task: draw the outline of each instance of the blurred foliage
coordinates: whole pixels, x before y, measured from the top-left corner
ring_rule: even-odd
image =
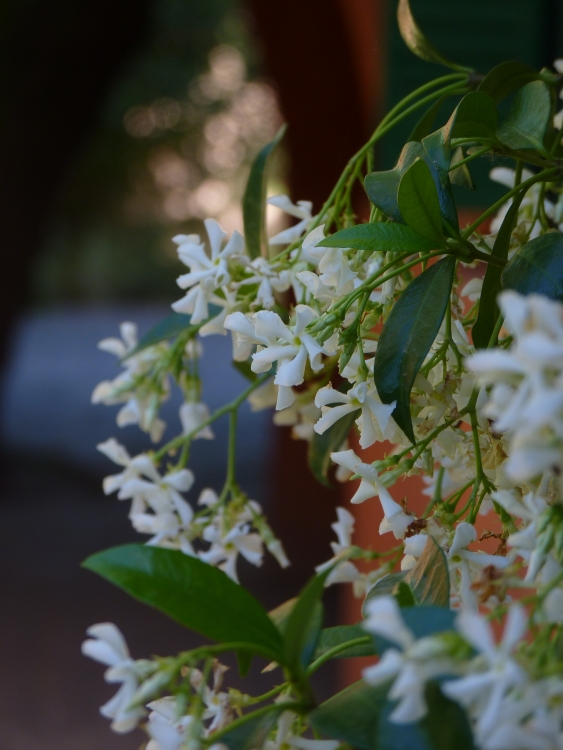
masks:
[[[276,132],[281,121],[273,88],[260,80],[260,61],[252,35],[252,20],[235,0],[153,0],[151,34],[145,49],[120,72],[88,141],[74,165],[55,209],[47,239],[35,268],[34,297],[39,304],[81,299],[96,300],[171,297],[180,268],[171,237],[180,232],[202,232],[202,219],[213,215],[228,229],[241,227],[240,199],[252,157]]]

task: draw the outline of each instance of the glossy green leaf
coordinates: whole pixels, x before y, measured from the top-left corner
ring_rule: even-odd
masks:
[[[452,257],[446,257],[430,267],[410,283],[394,305],[381,333],[374,363],[374,378],[378,393],[383,403],[389,404],[396,401],[393,417],[408,438],[415,443],[410,410],[410,393],[417,374],[437,335],[447,307],[453,282],[456,260]]]
[[[498,116],[495,105],[492,99],[486,92],[477,91],[466,94],[455,109],[445,128],[448,138],[490,138],[494,141],[498,123]]]
[[[467,164],[462,164],[461,166],[451,169],[449,175],[451,184],[455,184],[462,187],[472,190],[476,189],[474,184]],[[463,160],[464,156],[462,147],[458,147],[453,152],[450,164],[451,168],[456,166],[454,165]]]
[[[248,179],[243,199],[243,214],[244,232],[247,250],[251,258],[259,257],[265,248],[265,218],[267,179],[267,167],[269,158],[283,137],[286,129],[285,124],[280,129],[273,140],[261,149],[253,162]]]
[[[495,103],[498,103],[515,91],[530,82],[539,78],[539,74],[530,67],[520,62],[514,61],[505,61],[492,69],[480,83],[478,90],[489,94]]]
[[[469,68],[459,65],[451,61],[440,53],[427,39],[417,24],[414,18],[410,7],[409,0],[399,0],[397,15],[400,33],[407,47],[416,55],[420,58],[426,61],[446,66],[457,71],[466,71],[470,70]]]
[[[473,736],[467,715],[460,705],[449,699],[442,693],[438,684],[430,681],[425,688],[425,697],[428,708],[428,713],[422,720],[420,724],[427,734],[434,750],[474,750]]]
[[[401,584],[408,586],[417,602],[423,605],[433,605],[449,608],[450,594],[450,587],[448,565],[444,552],[433,538],[429,536],[423,552],[412,569],[408,571]]]
[[[501,280],[502,268],[492,264],[488,264],[479,301],[478,317],[472,329],[472,339],[476,348],[487,348],[500,312],[497,303],[497,297],[501,290]],[[517,221],[519,207],[526,191],[522,191],[513,202],[504,218],[494,243],[491,255],[505,261],[507,260],[511,236]]]
[[[413,252],[426,252],[436,249],[436,243],[419,234],[408,226],[402,224],[378,222],[359,225],[341,230],[319,242],[317,246],[324,247],[353,248],[384,252],[392,251]]]
[[[406,224],[418,233],[440,246],[445,242],[442,228],[442,220],[439,201],[433,178],[429,168],[422,159],[417,159],[402,176],[398,192],[398,203],[401,214]]]
[[[425,137],[422,142],[424,150],[424,160],[430,168],[438,196],[443,221],[449,232],[455,236],[459,229],[457,212],[450,183],[450,175],[449,171],[451,156],[449,139],[445,138],[445,127]]]
[[[315,660],[337,646],[361,637],[368,635],[361,625],[345,625],[326,628],[321,631],[314,656]],[[372,642],[353,646],[339,653],[335,658],[343,658],[375,655],[375,651]]]
[[[543,148],[543,139],[550,119],[551,107],[551,98],[548,86],[542,81],[535,81],[527,84],[516,93],[508,117],[500,126],[497,133],[499,140],[508,147],[515,149],[538,148]]]
[[[503,289],[512,289],[523,295],[540,294],[554,300],[563,301],[563,235],[559,232],[550,232],[528,242],[515,254],[504,268],[501,279]]]
[[[371,202],[385,214],[397,222],[403,222],[403,218],[400,212],[398,204],[398,190],[402,175],[414,162],[418,158],[424,158],[425,152],[421,143],[416,141],[405,144],[396,165],[393,170],[369,173],[366,177],[364,183],[365,189]]]
[[[321,630],[323,613],[321,599],[324,592],[325,581],[330,572],[330,568],[322,574],[314,577],[310,580],[301,592],[286,621],[284,631],[285,662],[294,675],[302,674],[313,658]]]
[[[331,466],[330,455],[331,453],[339,450],[347,438],[354,423],[358,416],[358,411],[346,415],[340,419],[330,427],[321,435],[315,432],[308,448],[308,462],[310,470],[318,481],[325,486],[331,486],[327,478],[328,472]]]
[[[124,590],[136,599],[161,611],[186,627],[218,642],[238,642],[248,644],[248,650],[263,654],[269,658],[283,662],[282,640],[279,632],[260,604],[247,590],[233,582],[226,574],[194,557],[188,556],[179,551],[137,544],[129,544],[104,551],[91,556],[82,564],[86,568],[97,573]]]

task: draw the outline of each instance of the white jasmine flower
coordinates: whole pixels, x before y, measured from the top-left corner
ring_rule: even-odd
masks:
[[[251,531],[250,523],[253,519],[253,512],[248,508],[240,512],[236,523],[229,525],[221,507],[214,517],[212,523],[205,527],[202,536],[205,541],[210,542],[211,546],[207,551],[197,553],[202,560],[212,565],[216,565],[222,570],[233,580],[238,583],[236,564],[239,554],[252,564],[259,567],[262,563],[263,553],[263,543],[260,534]],[[215,505],[214,498],[210,495],[205,498],[200,497],[199,503]],[[261,513],[260,505],[251,501],[253,505],[254,513]]]
[[[146,376],[169,346],[166,342],[150,347],[146,347],[136,354],[130,354],[138,344],[137,328],[134,323],[126,322],[119,325],[122,339],[108,338],[99,342],[98,348],[114,355],[120,359],[125,370],[112,381],[103,381],[97,385],[92,394],[91,400],[93,404],[102,403],[106,405],[124,404],[117,414],[116,421],[119,428],[135,423],[145,432],[149,433],[153,442],[160,442],[166,425],[158,416],[158,410],[162,402],[168,398],[169,392],[168,376],[165,372],[160,375],[156,384],[153,380],[145,381]]]
[[[147,731],[152,739],[152,750],[179,750],[188,739],[192,728],[196,722],[195,718],[189,715],[178,717],[177,712],[176,700],[172,697],[166,697],[150,702],[147,707],[152,710],[148,718]],[[151,748],[150,742],[146,750]]]
[[[140,707],[131,707],[132,700],[139,686],[139,677],[135,662],[131,658],[124,637],[116,626],[111,623],[101,623],[89,627],[86,632],[93,637],[83,642],[82,647],[83,654],[109,667],[104,676],[107,683],[121,683],[121,686],[113,698],[100,708],[101,715],[112,719],[111,727],[116,732],[122,733],[130,731],[136,727],[140,719],[145,715],[145,711]]]
[[[337,464],[360,476],[361,480],[360,486],[351,500],[353,504],[361,503],[372,497],[379,496],[384,516],[379,528],[379,533],[383,534],[392,531],[396,539],[403,538],[406,530],[415,518],[405,513],[399,504],[395,502],[378,477],[376,469],[371,465],[363,463],[353,450],[347,450],[330,454],[332,461]]]
[[[447,697],[460,703],[469,710],[476,720],[476,729],[478,741],[488,736],[495,728],[502,714],[500,708],[504,697],[510,689],[517,685],[525,684],[526,678],[524,671],[510,655],[524,636],[527,628],[527,613],[521,605],[514,605],[509,611],[506,621],[503,635],[500,645],[496,646],[491,625],[479,614],[465,610],[457,617],[456,627],[469,644],[478,652],[479,656],[475,659],[468,675],[442,684],[441,689]]]
[[[450,660],[445,657],[444,650],[438,639],[430,637],[417,640],[401,618],[400,610],[395,598],[391,596],[373,597],[366,605],[367,616],[363,627],[369,632],[384,638],[401,648],[389,648],[385,651],[377,664],[363,670],[363,679],[370,685],[383,684],[394,678],[388,697],[392,700],[397,700],[398,704],[389,717],[390,721],[400,724],[418,721],[426,714],[427,708],[424,693],[427,681],[453,669]]]
[[[315,405],[322,408],[323,414],[315,426],[315,432],[322,434],[346,414],[361,410],[360,416],[356,422],[361,432],[360,444],[361,448],[367,448],[378,440],[381,441],[385,439],[385,434],[391,415],[397,403],[383,404],[378,395],[375,386],[366,382],[360,382],[346,393],[336,390],[329,385],[319,390],[315,398]]]
[[[514,342],[508,350],[496,349],[478,352],[466,360],[468,367],[478,374],[479,383],[492,386],[489,398],[482,410],[484,414],[494,420],[494,430],[499,433],[507,432],[510,450],[505,469],[507,477],[517,483],[525,482],[542,475],[545,470],[560,473],[563,466],[563,306],[546,298],[535,295],[524,297],[509,291],[500,295],[499,302],[505,318],[505,327],[513,334]]]
[[[464,607],[469,610],[477,612],[478,608],[478,601],[475,592],[472,588],[473,583],[483,568],[491,566],[501,569],[505,568],[513,562],[511,558],[487,554],[480,551],[470,551],[466,547],[477,539],[477,534],[474,526],[466,522],[460,522],[456,527],[454,537],[447,555],[451,583],[454,589],[453,593],[458,595]]]
[[[330,567],[334,566],[327,578],[325,582],[325,586],[329,586],[335,583],[355,582],[362,576],[356,567],[351,561],[347,559],[352,550],[352,536],[354,529],[355,520],[352,514],[344,508],[338,506],[336,509],[338,521],[331,524],[331,527],[337,535],[338,542],[331,542],[331,547],[334,555],[331,559],[315,568],[316,572],[320,574]]]
[[[204,224],[208,235],[210,247],[210,256],[206,253],[205,248],[198,235],[178,235],[172,239],[178,246],[178,257],[191,271],[178,277],[177,282],[180,288],[190,290],[184,298],[172,304],[172,308],[177,312],[190,314],[192,324],[197,324],[209,317],[208,305],[214,292],[230,282],[229,259],[244,252],[244,239],[240,233],[235,230],[224,248],[223,243],[227,235],[215,219],[205,219]]]
[[[268,240],[270,245],[279,245],[290,244],[299,238],[307,229],[316,217],[312,217],[312,210],[313,204],[309,201],[298,201],[297,204],[293,204],[287,195],[276,195],[267,199],[267,203],[276,207],[282,210],[288,214],[300,220],[298,223],[280,232]]]
[[[292,330],[284,324],[278,314],[265,310],[255,313],[251,319],[239,313],[230,314],[225,321],[225,328],[236,332],[241,342],[256,343],[260,345],[257,352],[252,355],[251,369],[257,373],[267,372],[274,362],[278,362],[277,372],[274,381],[279,387],[276,407],[277,411],[292,405],[295,399],[291,387],[303,383],[305,368],[308,360],[313,371],[317,372],[322,369],[322,355],[329,353],[309,334],[305,333],[305,329],[317,315],[311,308],[305,305],[297,305],[295,309],[295,323]]]
[[[246,269],[251,274],[243,280],[234,285],[237,289],[250,285],[257,284],[258,288],[255,298],[251,305],[253,307],[261,307],[267,309],[274,307],[275,301],[274,292],[283,292],[288,290],[291,284],[289,271],[285,270],[278,271],[274,269],[269,261],[262,257],[258,257],[250,262]]]

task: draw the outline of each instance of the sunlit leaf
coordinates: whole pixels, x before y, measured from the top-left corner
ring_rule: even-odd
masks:
[[[240,642],[248,645],[248,649],[283,662],[282,640],[279,632],[258,601],[245,589],[235,583],[222,571],[203,562],[197,558],[188,556],[179,551],[137,544],[129,544],[104,551],[91,556],[82,564],[86,568],[97,573],[124,590],[136,599],[159,610],[186,627],[218,642]]]
[[[265,219],[267,179],[267,167],[269,158],[283,137],[286,129],[285,124],[280,129],[273,140],[261,149],[253,162],[248,179],[243,199],[243,214],[244,232],[247,250],[251,258],[256,258],[261,255],[265,246]]]
[[[447,257],[430,267],[410,283],[394,305],[381,333],[374,363],[374,379],[382,403],[398,402],[392,416],[408,438],[415,443],[410,410],[410,393],[417,374],[437,335],[447,307],[453,282],[456,260],[451,257]]]
[[[563,235],[559,232],[549,232],[530,241],[520,248],[504,268],[501,279],[503,289],[512,289],[523,295],[540,294],[554,300],[563,301]]]
[[[461,166],[451,169],[450,174],[449,173],[451,183],[472,190],[476,189],[467,164],[462,164]],[[452,166],[463,160],[464,156],[462,147],[458,147],[453,152],[450,164]]]

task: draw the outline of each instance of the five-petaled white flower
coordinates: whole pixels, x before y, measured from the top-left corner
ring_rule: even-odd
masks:
[[[223,248],[223,242],[227,235],[215,219],[205,219],[204,224],[208,235],[211,252],[210,256],[206,253],[205,248],[198,235],[178,235],[172,239],[178,246],[178,255],[181,261],[190,268],[190,272],[177,278],[177,282],[180,288],[189,290],[185,297],[172,304],[172,308],[177,312],[190,314],[192,324],[200,323],[209,317],[208,305],[215,291],[230,282],[229,259],[244,252],[244,239],[240,233],[235,230]]]
[[[107,683],[121,683],[121,686],[113,698],[100,708],[100,712],[106,717],[112,719],[111,727],[115,731],[121,733],[130,731],[136,727],[140,719],[146,714],[142,707],[130,705],[139,685],[139,676],[135,662],[131,658],[124,637],[116,626],[111,623],[101,623],[89,627],[86,632],[91,638],[83,642],[82,647],[83,654],[109,667],[104,676]]]
[[[414,517],[404,512],[401,506],[395,502],[388,491],[379,479],[376,469],[372,465],[363,463],[353,450],[346,450],[330,454],[333,462],[345,468],[361,477],[360,486],[351,500],[354,504],[361,503],[370,498],[378,496],[382,506],[384,517],[379,528],[379,533],[383,534],[392,531],[396,539],[403,538],[406,530],[413,521]]]

